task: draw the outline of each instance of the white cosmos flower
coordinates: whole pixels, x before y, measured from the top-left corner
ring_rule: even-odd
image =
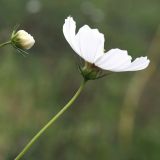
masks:
[[[88,25],[84,25],[84,26],[80,28],[77,34],[75,33],[76,29],[76,24],[72,17],[68,17],[65,21],[64,25],[63,26],[63,32],[66,39],[74,51],[82,58],[86,61],[104,70],[106,70],[116,72],[135,71],[144,69],[148,66],[150,62],[151,61],[146,58],[148,57],[142,57],[136,58],[132,63],[132,57],[127,54],[129,53],[125,50],[117,49],[119,48],[109,50],[108,52],[104,53],[104,44],[105,38],[104,40],[104,35],[97,30],[99,29],[91,29]]]

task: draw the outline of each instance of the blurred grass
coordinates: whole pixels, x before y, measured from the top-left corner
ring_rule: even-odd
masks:
[[[0,62],[0,159],[12,160],[28,141],[70,98],[78,87],[81,79],[76,67],[74,53],[65,40],[62,33],[62,27],[64,20],[68,15],[72,15],[77,22],[78,28],[84,24],[87,24],[98,29],[105,34],[106,40],[105,46],[106,50],[117,47],[123,49],[127,49],[133,57],[142,56],[147,54],[158,26],[160,17],[159,15],[160,5],[159,0],[143,0],[139,1],[125,0],[120,1],[112,0],[88,1],[76,0],[61,1],[39,0],[18,0],[12,2],[8,0],[1,0],[0,15],[0,42],[7,40],[15,24],[20,23],[21,29],[25,29],[35,37],[36,43],[35,47],[30,51],[30,55],[24,58],[9,47],[0,50],[1,57]],[[121,73],[96,81],[92,81],[87,85],[85,90],[70,110],[52,127],[41,138],[26,155],[24,159],[35,160],[50,160],[54,159],[61,160],[86,160],[91,159],[95,160],[99,159],[103,160],[110,159],[115,160],[119,159],[134,160],[160,160],[160,129],[159,124],[160,104],[159,97],[160,93],[159,84],[159,58],[157,58],[157,66],[141,94],[135,116],[134,126],[130,148],[124,152],[119,144],[119,136],[118,127],[120,120],[120,115],[124,103],[124,99],[128,99],[128,86],[132,85],[132,79],[137,74],[131,73]],[[146,70],[138,73],[141,77],[141,75],[150,73],[150,67]],[[152,53],[150,53],[148,58],[152,59]],[[160,44],[160,40],[155,43]],[[131,87],[136,89],[136,85]],[[160,51],[156,51],[158,55]],[[127,107],[132,107],[132,104]]]
[[[120,140],[122,141],[123,145],[126,145],[125,148],[128,148],[129,143],[131,143],[132,136],[134,125],[134,120],[136,115],[136,111],[138,110],[139,103],[144,90],[145,89],[148,82],[154,74],[155,73],[158,66],[159,61],[160,57],[159,51],[160,51],[159,43],[160,41],[160,26],[158,26],[156,33],[155,31],[155,36],[154,36],[149,48],[148,55],[152,55],[150,57],[151,62],[148,72],[139,73],[137,72],[132,79],[130,84],[126,93],[127,96],[125,96],[124,103],[121,110],[121,115],[120,119],[119,128]]]

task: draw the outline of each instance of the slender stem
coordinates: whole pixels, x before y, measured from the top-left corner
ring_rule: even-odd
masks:
[[[54,116],[53,117],[38,133],[34,136],[24,148],[18,155],[15,159],[16,160],[20,160],[20,157],[21,159],[24,155],[30,148],[38,139],[54,122],[70,107],[80,94],[83,89],[86,82],[87,81],[83,81],[79,88],[75,94],[65,106]]]
[[[0,44],[0,48],[5,46],[6,45],[11,44],[11,41],[10,41]]]

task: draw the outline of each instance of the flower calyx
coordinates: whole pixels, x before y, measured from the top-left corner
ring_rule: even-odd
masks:
[[[82,68],[80,65],[78,66],[79,70],[85,81],[98,79],[108,75],[110,73],[103,74],[101,69],[96,66],[95,65],[88,62],[85,62],[85,64]]]

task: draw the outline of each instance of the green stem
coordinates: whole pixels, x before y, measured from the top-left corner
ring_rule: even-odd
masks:
[[[18,160],[24,156],[24,155],[30,148],[38,139],[54,122],[70,107],[80,94],[83,89],[86,82],[85,80],[84,80],[75,94],[65,106],[51,119],[38,133],[34,136],[24,148],[18,155],[15,159],[16,160]]]
[[[11,44],[11,41],[10,41],[0,44],[0,48],[5,46],[6,45]]]

